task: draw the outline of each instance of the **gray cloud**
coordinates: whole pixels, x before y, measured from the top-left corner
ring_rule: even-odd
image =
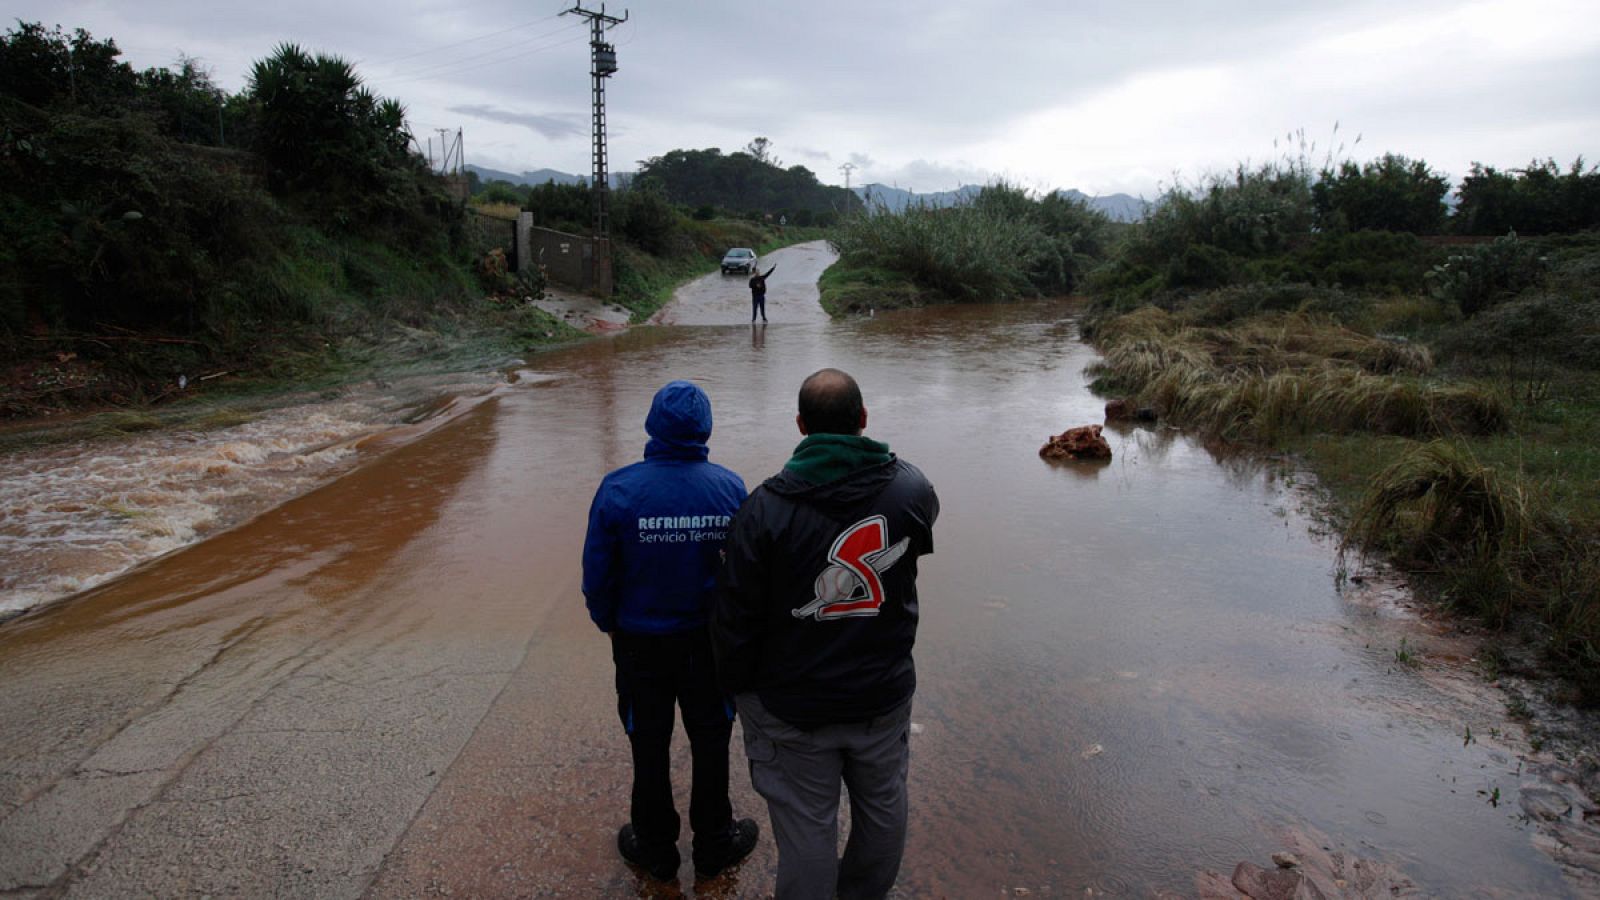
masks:
[[[545,115],[513,112],[484,105],[461,105],[447,108],[450,112],[494,122],[523,126],[553,140],[588,135],[587,123],[578,116],[571,114]]]
[[[1390,151],[1419,156],[1459,177],[1470,159],[1504,167],[1524,165],[1531,157],[1593,155],[1600,114],[1587,87],[1600,81],[1600,38],[1585,0],[1336,0],[1288,5],[1276,0],[1152,0],[1148,2],[999,0],[977,5],[946,0],[835,0],[638,2],[626,23],[606,33],[617,48],[620,70],[606,85],[613,162],[655,157],[675,148],[741,148],[758,134],[770,137],[783,156],[816,165],[823,179],[842,184],[834,160],[854,160],[853,181],[903,179],[926,191],[1002,173],[1028,184],[1151,193],[1161,179],[1270,155],[1272,138],[1299,126],[1320,132],[1339,119],[1349,134],[1363,133],[1362,159]],[[223,88],[241,90],[249,63],[285,40],[352,59],[374,92],[401,100],[418,131],[467,125],[466,146],[496,168],[588,171],[588,34],[576,17],[559,15],[571,0],[474,0],[469,14],[450,4],[379,5],[378,0],[292,1],[236,7],[203,0],[146,0],[138,5],[85,0],[14,0],[7,16],[83,28],[117,41],[135,67],[170,65],[181,48],[214,66]],[[856,147],[855,156],[817,148]]]
[[[895,185],[902,188],[924,193],[953,189],[965,184],[984,184],[994,179],[994,174],[984,168],[961,162],[950,164],[918,159],[898,167],[878,169],[873,169],[868,173],[873,181]]]

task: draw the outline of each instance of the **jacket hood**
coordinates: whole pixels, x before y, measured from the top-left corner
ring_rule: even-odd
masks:
[[[709,452],[706,443],[712,431],[713,421],[710,400],[703,390],[688,381],[677,380],[668,383],[656,393],[645,423],[645,430],[651,438],[646,447],[646,456],[670,456],[680,458],[707,458]]]
[[[888,452],[886,460],[854,471],[840,478],[821,484],[811,482],[793,470],[786,468],[766,481],[763,485],[774,493],[827,510],[845,510],[876,497],[893,481],[900,466],[898,457]]]

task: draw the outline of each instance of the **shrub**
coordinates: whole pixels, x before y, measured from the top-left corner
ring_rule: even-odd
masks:
[[[1466,316],[1470,317],[1538,283],[1546,268],[1545,261],[1531,244],[1519,241],[1514,232],[1485,245],[1480,245],[1454,255],[1428,272],[1426,278],[1430,292],[1437,298],[1453,304]]]
[[[660,191],[635,189],[612,194],[611,214],[615,232],[645,251],[658,256],[684,256],[693,252],[693,244],[680,226],[682,216]]]
[[[1298,236],[1310,233],[1312,218],[1309,174],[1300,166],[1271,164],[1250,170],[1241,165],[1230,175],[1213,175],[1194,189],[1176,185],[1158,200],[1129,251],[1136,261],[1155,264],[1178,257],[1191,245],[1209,245],[1242,257],[1254,257],[1286,250]]]
[[[1037,226],[1025,220],[1007,217],[991,208],[966,206],[942,209],[912,207],[898,214],[883,213],[852,218],[832,241],[841,256],[860,266],[883,268],[904,273],[919,285],[958,300],[1007,301],[1032,291],[1027,273],[1044,257],[1044,238]]]
[[[1394,154],[1387,154],[1362,166],[1348,160],[1336,169],[1324,169],[1312,189],[1316,226],[1323,231],[1351,231],[1368,230],[1432,234],[1440,230],[1447,211],[1442,201],[1450,187],[1449,179],[1432,171],[1425,162]]]
[[[1236,265],[1234,257],[1226,250],[1207,244],[1190,244],[1167,265],[1165,282],[1168,287],[1178,289],[1203,289],[1220,287],[1231,282]]]
[[[1423,290],[1427,273],[1442,255],[1438,249],[1421,241],[1414,234],[1385,231],[1355,231],[1320,234],[1294,251],[1293,257],[1308,275],[1307,280],[1358,290],[1398,292],[1415,292]]]
[[[1525,295],[1482,312],[1471,321],[1449,331],[1438,339],[1438,345],[1445,356],[1464,368],[1474,369],[1499,361],[1514,361],[1537,370],[1553,366],[1600,370],[1600,298],[1577,299],[1565,294],[1541,291]]]

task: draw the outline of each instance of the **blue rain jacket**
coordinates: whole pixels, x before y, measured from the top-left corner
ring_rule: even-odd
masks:
[[[710,400],[700,388],[686,381],[673,381],[657,392],[646,420],[647,443],[643,460],[612,472],[604,477],[592,501],[583,555],[583,591],[591,618],[602,631],[668,635],[706,626],[730,520],[748,495],[743,480],[731,470],[708,461],[712,417]]]

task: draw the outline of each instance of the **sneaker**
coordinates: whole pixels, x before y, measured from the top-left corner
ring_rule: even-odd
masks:
[[[712,878],[740,862],[750,854],[756,845],[760,829],[754,819],[746,818],[735,821],[730,825],[725,842],[720,842],[718,850],[703,854],[697,847],[694,857],[694,866],[697,877]]]
[[[624,825],[620,830],[617,841],[619,852],[626,861],[642,869],[650,876],[661,881],[672,881],[676,876],[681,859],[675,846],[659,854],[647,855],[641,848],[632,823]]]

